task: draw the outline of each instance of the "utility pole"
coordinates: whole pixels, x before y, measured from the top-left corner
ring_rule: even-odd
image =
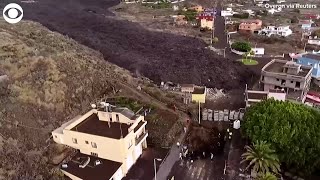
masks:
[[[200,115],[200,100],[199,103],[199,121],[198,119],[199,125],[201,123],[200,120],[201,116]]]

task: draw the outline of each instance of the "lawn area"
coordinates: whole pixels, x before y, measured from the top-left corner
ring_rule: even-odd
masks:
[[[241,62],[245,65],[257,65],[258,63],[258,61],[251,59],[241,59]]]

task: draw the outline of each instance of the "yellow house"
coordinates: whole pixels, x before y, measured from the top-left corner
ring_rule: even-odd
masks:
[[[146,139],[149,133],[144,129],[147,123],[144,119],[144,116],[138,115],[126,108],[112,108],[106,103],[101,103],[100,107],[91,110],[82,116],[77,117],[64,124],[52,132],[53,140],[57,143],[69,146],[77,150],[76,154],[69,158],[70,160],[61,165],[61,170],[65,175],[74,180],[85,180],[89,179],[100,180],[121,180],[126,174],[142,153],[143,148],[147,147]]]
[[[205,103],[206,95],[206,87],[195,87],[193,92],[192,93],[192,101],[195,102],[200,103],[198,102],[202,103]]]

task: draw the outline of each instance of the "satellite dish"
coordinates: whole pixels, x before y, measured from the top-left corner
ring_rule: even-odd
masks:
[[[91,104],[91,107],[94,109],[97,107],[96,104]]]

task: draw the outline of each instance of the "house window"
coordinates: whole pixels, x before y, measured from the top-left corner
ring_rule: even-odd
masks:
[[[116,114],[116,121],[119,122],[121,122],[119,120],[119,116],[120,115]]]
[[[132,145],[132,140],[129,141],[129,146],[128,148],[129,150]]]
[[[276,80],[279,81],[278,77]]]
[[[112,122],[112,118],[110,118],[110,122]]]
[[[91,142],[91,146],[94,148],[97,148],[97,146],[95,142]]]
[[[98,154],[93,152],[91,152],[91,155],[94,156],[98,157]]]
[[[296,88],[300,88],[300,82],[296,82]]]
[[[89,144],[88,141],[85,141],[86,144]]]
[[[293,83],[293,81],[290,82]]]
[[[77,139],[76,138],[72,138],[72,142],[75,144],[77,144]]]
[[[261,80],[264,81],[264,76],[262,76]]]

